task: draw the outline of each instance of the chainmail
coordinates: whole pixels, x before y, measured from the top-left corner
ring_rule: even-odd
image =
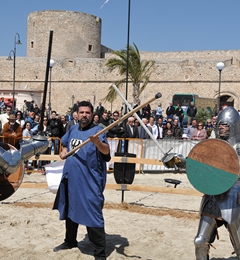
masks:
[[[221,218],[221,212],[216,200],[214,196],[211,196],[210,198],[205,205],[203,209],[202,214],[205,215],[210,216],[216,218]]]

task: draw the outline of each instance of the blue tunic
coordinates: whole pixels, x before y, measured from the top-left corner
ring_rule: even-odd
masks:
[[[66,219],[66,217],[70,218],[73,222],[90,227],[104,227],[104,221],[102,211],[104,200],[103,192],[106,184],[106,161],[110,161],[110,155],[104,155],[98,151],[97,148],[91,141],[72,155],[67,158],[64,166],[62,179],[55,201],[53,209],[59,209],[60,215],[60,219]],[[68,148],[68,152],[89,138],[90,135],[94,135],[103,128],[96,126],[84,130],[80,130],[78,124],[71,127],[67,133],[62,138],[62,142],[63,146]],[[108,143],[105,134],[103,134],[99,137],[102,142]]]

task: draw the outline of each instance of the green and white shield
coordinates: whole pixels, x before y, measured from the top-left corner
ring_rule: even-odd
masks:
[[[238,156],[235,150],[226,142],[222,140],[216,139],[208,139],[198,143],[190,152],[186,161],[186,170],[187,176],[190,182],[194,188],[203,193],[209,195],[217,195],[225,192],[231,188],[238,179],[239,167],[239,161]]]

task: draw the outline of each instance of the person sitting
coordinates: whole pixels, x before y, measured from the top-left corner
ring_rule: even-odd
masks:
[[[182,136],[182,140],[190,140],[189,136],[188,135],[184,133]]]
[[[206,130],[205,130],[202,122],[199,122],[197,125],[197,129],[194,131],[191,139],[194,140],[203,140],[207,138],[207,134]]]
[[[174,139],[174,138],[173,134],[172,129],[167,129],[165,135],[164,134],[164,139]]]
[[[3,137],[4,135],[3,141],[13,146],[18,149],[20,148],[20,140],[22,136],[22,127],[16,121],[17,118],[16,117],[14,114],[10,114],[9,119],[8,117],[9,122],[5,123],[5,124],[3,127]]]
[[[174,119],[172,127],[173,135],[175,138],[176,139],[182,139],[182,131],[183,133],[182,127],[179,126],[179,121],[178,119]]]

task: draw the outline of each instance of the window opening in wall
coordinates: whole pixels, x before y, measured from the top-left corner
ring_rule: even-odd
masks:
[[[91,52],[93,47],[92,45],[88,45],[88,51]]]
[[[34,42],[32,40],[31,44],[31,48],[34,48]]]

